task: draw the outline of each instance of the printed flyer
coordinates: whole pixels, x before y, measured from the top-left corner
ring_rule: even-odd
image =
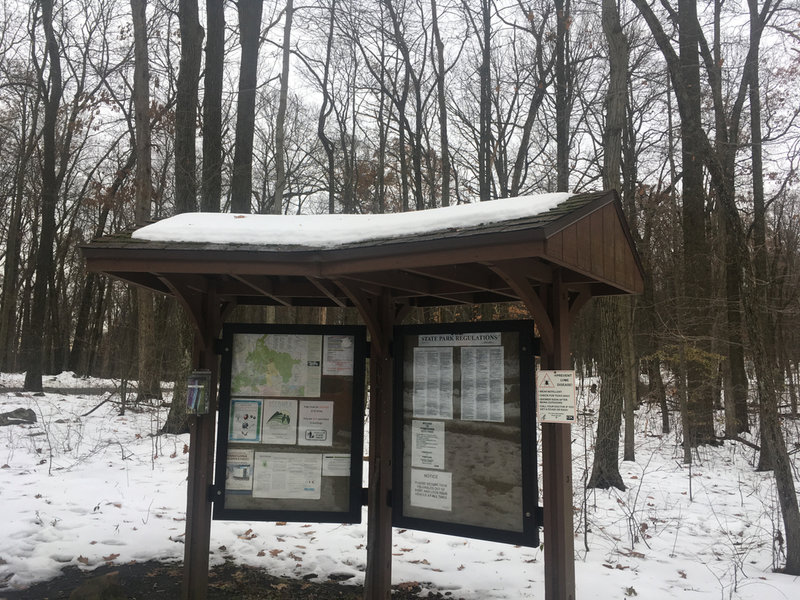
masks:
[[[417,469],[411,469],[410,502],[411,506],[446,511],[452,511],[452,473]]]
[[[261,443],[262,399],[252,400],[232,399],[230,411],[230,424],[228,442]]]
[[[439,469],[445,469],[445,425],[443,421],[433,421],[413,420],[412,425],[412,467]]]
[[[424,348],[416,347],[414,351],[413,376],[413,415],[417,418],[430,418],[453,419],[453,347],[438,347]]]
[[[294,445],[297,441],[297,400],[264,399],[264,423],[262,429],[263,444],[283,444]]]
[[[333,414],[334,406],[332,401],[301,401],[298,419],[298,444],[304,446],[331,446],[333,442]]]
[[[322,454],[256,452],[253,479],[253,496],[260,498],[305,499],[320,499],[321,490]]]
[[[226,490],[247,491],[252,490],[253,476],[253,463],[254,451],[250,449],[229,448],[227,454],[226,475],[225,484]]]

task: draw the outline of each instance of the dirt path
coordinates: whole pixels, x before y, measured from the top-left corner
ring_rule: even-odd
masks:
[[[0,600],[151,600],[170,600],[179,598],[182,579],[182,564],[150,562],[103,566],[91,571],[83,571],[73,566],[63,569],[61,577],[34,585],[25,590],[12,591],[0,589]],[[265,571],[228,562],[210,571],[208,600],[361,600],[363,592],[362,587],[329,581],[319,582],[313,576],[302,579],[279,578],[269,575]],[[423,596],[419,585],[414,582],[395,586],[392,596],[393,600],[416,600],[420,598],[460,600],[451,593],[429,592]]]

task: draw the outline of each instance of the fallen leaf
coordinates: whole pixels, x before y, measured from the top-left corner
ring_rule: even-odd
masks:
[[[77,561],[85,565],[88,565],[89,563],[89,559],[81,555],[81,556],[78,557]]]
[[[103,557],[103,560],[107,562],[112,561],[121,556],[117,553],[113,553],[111,554]]]
[[[281,553],[284,551],[280,549],[272,549],[274,550],[270,550],[269,552],[272,557],[276,557]]]
[[[266,555],[265,554],[264,550],[260,550],[257,554],[258,557],[262,557]]]

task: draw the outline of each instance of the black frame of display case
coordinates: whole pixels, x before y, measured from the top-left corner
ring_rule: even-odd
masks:
[[[218,520],[360,523],[362,512],[362,484],[364,435],[364,406],[366,363],[368,352],[365,326],[307,325],[288,325],[229,323],[224,325],[220,342],[221,357],[215,479],[210,499],[214,502],[213,519]],[[343,335],[353,337],[354,343],[352,386],[349,493],[347,510],[291,510],[283,508],[230,508],[225,505],[226,493],[225,482],[228,451],[228,434],[230,422],[233,337],[238,334]],[[264,504],[268,505],[270,499],[264,498]]]

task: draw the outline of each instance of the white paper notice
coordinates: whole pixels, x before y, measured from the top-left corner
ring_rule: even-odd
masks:
[[[346,477],[350,475],[350,466],[351,458],[349,454],[322,454],[322,475],[325,477],[337,477],[339,476]]]
[[[453,419],[453,347],[437,347],[425,348],[415,347],[414,352],[413,379],[413,416],[419,418],[434,418]]]
[[[321,493],[322,454],[256,452],[253,476],[253,497],[268,498],[320,499]]]
[[[416,507],[447,511],[452,511],[452,472],[429,471],[411,468],[410,505]]]
[[[445,451],[445,425],[443,421],[433,421],[413,420],[412,425],[412,467],[436,469],[444,469]]]
[[[537,414],[539,422],[562,423],[574,423],[576,419],[575,372],[570,370],[539,370],[537,374],[536,396],[537,400]]]
[[[254,450],[229,448],[227,452],[225,487],[226,490],[243,490],[250,491],[252,488],[253,476],[253,464]]]
[[[476,421],[504,422],[504,349],[500,346],[489,346],[487,347],[465,347],[461,349],[461,420]]]
[[[343,335],[325,335],[324,339],[323,362],[323,375],[344,376],[352,376],[354,364],[354,341],[353,336]]]
[[[298,427],[298,444],[302,446],[331,446],[333,441],[333,401],[301,401],[299,406]]]
[[[294,445],[297,441],[297,400],[264,399],[264,422],[262,428],[262,439],[264,444],[285,444]]]
[[[244,400],[235,399],[231,400],[229,434],[228,438],[229,442],[238,442],[259,443],[261,440],[261,421],[263,417],[262,400]]]

